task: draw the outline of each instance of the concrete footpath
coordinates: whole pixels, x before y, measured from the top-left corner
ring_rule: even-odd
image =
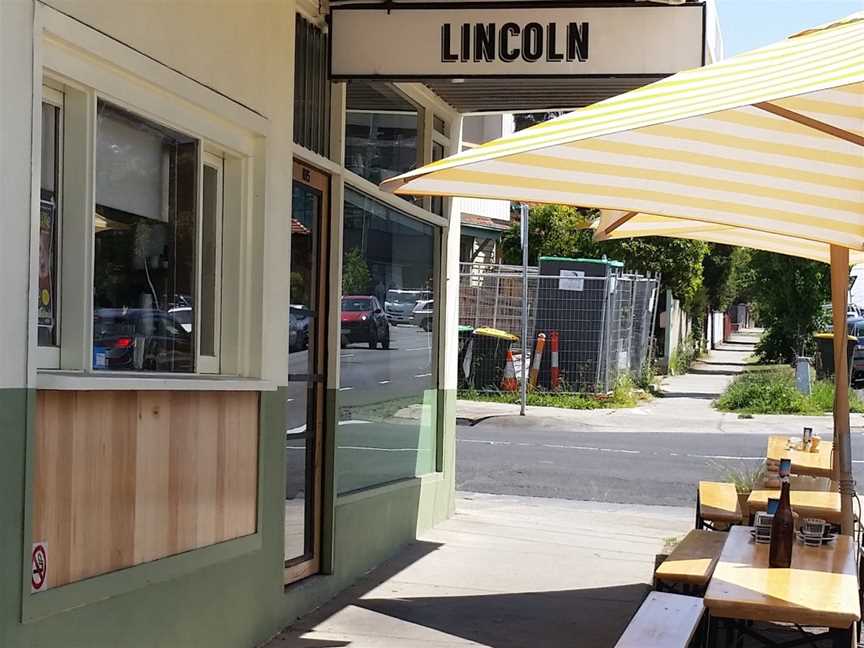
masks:
[[[447,648],[471,646],[569,648],[611,648],[648,591],[655,555],[661,550],[664,538],[683,535],[693,524],[692,508],[622,505],[520,497],[461,493],[457,495],[457,513],[317,611],[301,619],[269,644],[266,648]]]
[[[741,418],[738,414],[721,412],[713,408],[712,403],[735,377],[742,372],[750,361],[758,333],[746,332],[734,335],[731,340],[693,364],[688,374],[663,377],[660,387],[661,395],[632,408],[618,409],[577,410],[530,406],[526,410],[533,426],[566,424],[575,431],[594,432],[662,432],[742,434],[750,433],[771,434],[799,434],[803,426],[813,427],[815,433],[827,437],[833,433],[832,416],[757,415],[751,418]],[[519,417],[519,405],[460,400],[457,404],[457,421],[463,425],[472,425],[492,417],[516,421]],[[864,415],[853,414],[850,421],[853,428],[864,428]]]

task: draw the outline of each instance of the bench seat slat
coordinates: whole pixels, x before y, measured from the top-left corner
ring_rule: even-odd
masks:
[[[684,539],[675,548],[668,557],[657,569],[655,573],[655,578],[666,583],[679,583],[705,587],[711,578],[728,535],[724,533],[702,530],[691,530]]]
[[[700,598],[652,591],[645,600],[616,644],[616,648],[686,648],[690,644],[704,614],[703,600]]]
[[[732,483],[700,481],[698,486],[699,496],[699,513],[702,519],[713,522],[736,523],[741,522],[742,513],[735,487]]]

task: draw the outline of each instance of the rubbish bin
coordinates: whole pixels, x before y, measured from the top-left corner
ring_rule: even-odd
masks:
[[[513,342],[519,341],[517,337],[502,330],[482,327],[473,331],[471,338],[472,353],[471,370],[468,381],[475,389],[490,391],[499,390],[504,373],[507,353],[510,349]]]
[[[471,356],[466,363],[466,356],[469,350],[473,353],[473,348],[469,348],[469,344],[474,328],[468,325],[458,325],[458,346],[457,387],[460,389],[465,389],[469,387],[469,380],[472,360]]]
[[[819,363],[817,377],[821,379],[829,377],[834,375],[834,358],[833,353],[834,333],[819,333],[814,336],[816,340]],[[851,336],[847,336],[847,363],[851,377],[852,367],[852,359],[855,347],[858,341],[857,337]]]

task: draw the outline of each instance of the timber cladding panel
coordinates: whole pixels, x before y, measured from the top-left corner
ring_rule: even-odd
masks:
[[[256,529],[258,468],[259,393],[255,392],[127,391],[39,391],[37,399],[36,436],[33,493],[33,542],[46,542],[48,557],[48,587],[53,587],[254,533]]]

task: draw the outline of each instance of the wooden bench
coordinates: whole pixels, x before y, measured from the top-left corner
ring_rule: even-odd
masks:
[[[685,594],[693,593],[698,594],[704,591],[710,580],[727,538],[727,534],[704,530],[691,530],[657,569],[655,573],[655,585],[657,589],[681,586]]]
[[[701,481],[698,486],[697,497],[696,529],[708,528],[716,531],[719,524],[726,527],[742,522],[742,511],[739,504],[738,495],[734,485],[730,483]]]
[[[696,635],[704,614],[703,600],[700,598],[660,592],[651,592],[640,607],[617,642],[616,648],[688,648]]]

